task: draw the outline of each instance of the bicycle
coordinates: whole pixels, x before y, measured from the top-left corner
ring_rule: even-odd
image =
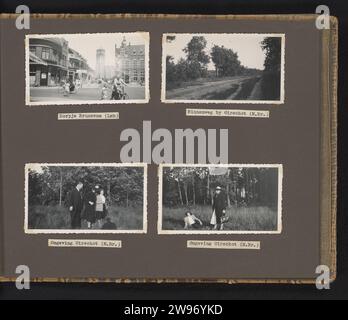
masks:
[[[118,89],[117,90],[112,92],[111,99],[112,100],[125,100],[129,99],[129,95],[125,92],[121,91],[123,90]]]
[[[121,93],[120,94],[120,100],[129,100],[129,95],[125,92]]]

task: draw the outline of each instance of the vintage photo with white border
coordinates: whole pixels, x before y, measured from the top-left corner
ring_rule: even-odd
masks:
[[[161,101],[165,103],[221,103],[276,104],[284,104],[285,38],[285,34],[277,33],[164,33],[162,40],[162,74]]]
[[[158,206],[159,210],[158,219],[158,233],[167,235],[182,234],[280,234],[282,230],[282,194],[283,166],[279,164],[161,164],[158,169],[159,185],[159,191]]]
[[[150,36],[148,32],[140,32],[55,34],[31,34],[25,36],[26,105],[60,105],[149,103],[149,46]]]
[[[26,163],[25,168],[25,233],[34,234],[96,234],[127,233],[142,234],[147,233],[147,165],[143,163]]]

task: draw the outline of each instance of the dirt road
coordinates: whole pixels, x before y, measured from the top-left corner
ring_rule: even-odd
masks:
[[[214,81],[206,81],[203,79],[191,84],[187,83],[185,87],[178,88],[166,91],[166,99],[177,100],[246,100],[251,99],[251,94],[255,86],[259,81],[259,76],[236,76],[238,77]]]

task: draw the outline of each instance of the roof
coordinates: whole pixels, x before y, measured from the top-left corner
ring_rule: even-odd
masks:
[[[87,62],[87,61],[80,53],[75,50],[71,48],[67,49],[69,50],[69,55],[73,58]]]
[[[144,55],[145,53],[145,45],[132,45],[128,44],[130,45],[125,46],[125,54],[130,55],[134,55],[132,54],[139,55]],[[115,48],[115,52],[116,54],[120,54],[121,50],[121,48]]]
[[[48,40],[57,44],[58,45],[63,47],[63,45],[67,42],[64,38],[54,37],[55,38],[51,37],[53,38],[44,38],[42,39]]]

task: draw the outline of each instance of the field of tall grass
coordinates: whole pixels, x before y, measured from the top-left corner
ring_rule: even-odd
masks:
[[[262,206],[246,207],[240,207],[232,206],[225,211],[229,219],[224,225],[224,230],[235,231],[276,231],[278,222],[277,211],[267,207]],[[188,209],[184,207],[174,208],[163,207],[163,217],[162,230],[184,230],[184,220],[185,212],[190,211],[203,222],[202,230],[208,230],[211,228],[210,221],[212,214],[211,206],[198,206]]]
[[[66,207],[57,205],[53,206],[48,206],[38,205],[29,207],[28,216],[28,225],[29,229],[71,229],[70,220],[70,213]],[[143,230],[143,207],[132,207],[108,206],[108,217],[110,217],[111,221],[116,224],[117,229],[122,230]],[[87,229],[87,221],[82,218],[82,229]],[[97,229],[99,225],[95,224],[92,229]]]

